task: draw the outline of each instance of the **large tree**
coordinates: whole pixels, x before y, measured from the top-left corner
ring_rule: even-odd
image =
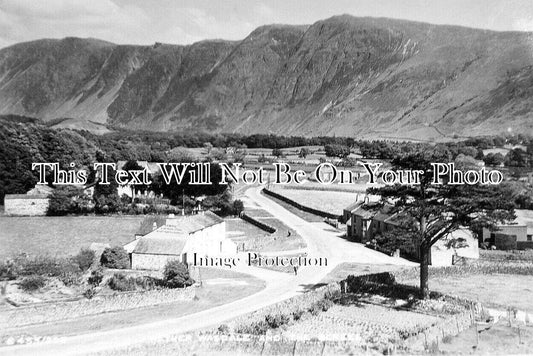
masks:
[[[428,274],[429,270],[431,247],[438,241],[447,236],[452,232],[461,228],[469,228],[473,231],[479,231],[483,226],[494,230],[498,222],[504,222],[514,218],[514,204],[506,195],[505,188],[495,185],[449,185],[444,178],[441,184],[433,184],[433,162],[450,162],[449,152],[435,149],[408,153],[393,159],[392,164],[395,169],[399,170],[403,169],[420,170],[424,171],[419,184],[400,184],[368,189],[369,194],[380,195],[382,204],[392,204],[393,210],[411,218],[412,224],[406,236],[412,236],[419,249],[420,271],[420,291],[423,298],[429,298]]]

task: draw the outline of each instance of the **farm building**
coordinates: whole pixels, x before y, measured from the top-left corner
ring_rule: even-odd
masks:
[[[55,189],[47,185],[37,184],[25,194],[6,194],[4,200],[4,210],[6,215],[15,216],[43,216],[47,214],[49,203],[49,198]],[[89,197],[93,196],[95,182],[83,187],[83,193]]]
[[[392,206],[385,205],[381,207],[375,202],[365,203],[362,201],[351,205],[344,209],[344,218],[346,219],[347,231],[347,237],[356,242],[363,243],[371,242],[377,236],[382,234],[395,228],[401,228],[400,221],[407,219],[401,212],[392,213]],[[441,266],[452,265],[458,257],[479,259],[479,252],[478,241],[468,229],[460,229],[453,232],[433,245],[431,251],[431,264],[435,266]],[[402,252],[410,256],[418,256],[418,251],[404,248]]]
[[[151,198],[155,197],[155,192],[148,190],[141,192],[137,190],[135,185],[131,184],[127,184],[125,185],[119,185],[117,188],[117,194],[122,197],[124,195],[125,195],[131,198],[142,196]],[[146,170],[151,177],[159,171],[158,163],[143,161],[137,161],[137,164],[142,168]],[[122,160],[117,162],[117,169],[119,170],[123,169],[127,162],[127,161]]]
[[[49,205],[49,200],[48,195],[42,194],[6,194],[4,198],[4,210],[6,215],[15,216],[42,216],[46,215]]]
[[[515,213],[517,217],[512,223],[499,225],[497,231],[491,231],[485,228],[483,230],[483,241],[492,245],[499,249],[507,250],[512,249],[524,249],[533,248],[533,210],[516,209]]]
[[[149,223],[141,225],[141,231],[136,235],[136,239],[124,247],[131,255],[132,269],[161,270],[169,260],[177,260],[187,263],[191,262],[195,253],[202,257],[212,257],[224,255],[228,256],[236,254],[236,246],[234,242],[226,238],[225,221],[212,212],[206,212],[195,215],[185,216],[170,216],[163,221],[159,216],[156,220],[148,218]],[[153,220],[151,232],[146,233],[146,226]]]

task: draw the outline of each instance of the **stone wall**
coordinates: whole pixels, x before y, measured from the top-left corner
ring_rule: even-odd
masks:
[[[116,292],[112,294],[102,295],[98,295],[92,299],[82,299],[75,301],[71,301],[31,305],[12,309],[8,309],[4,312],[0,313],[0,329],[49,322],[56,322],[62,320],[67,320],[79,317],[124,310],[133,309],[169,303],[189,301],[194,298],[196,289],[192,287],[187,288],[169,289],[162,289],[139,292]]]
[[[131,266],[132,269],[145,270],[162,270],[166,264],[170,260],[177,260],[181,261],[181,256],[175,255],[166,255],[150,254],[146,254],[132,253]]]
[[[4,209],[6,215],[15,216],[42,216],[46,215],[49,205],[49,200],[46,195],[30,195],[20,194],[22,195],[6,194],[4,202]]]

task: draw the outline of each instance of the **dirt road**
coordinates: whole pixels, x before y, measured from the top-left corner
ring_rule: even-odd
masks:
[[[300,268],[298,276],[251,267],[242,267],[237,270],[248,273],[266,280],[266,288],[258,293],[230,303],[194,314],[177,318],[171,318],[155,322],[117,329],[65,337],[37,344],[21,345],[0,348],[0,355],[75,355],[127,347],[132,345],[159,340],[177,334],[220,324],[227,320],[278,302],[303,292],[324,278],[338,263],[347,262],[378,264],[412,264],[405,260],[390,257],[338,237],[327,224],[307,222],[293,214],[260,193],[260,187],[248,189],[244,200],[247,205],[259,206],[300,234],[306,240],[308,257],[327,258],[327,266],[305,267]]]

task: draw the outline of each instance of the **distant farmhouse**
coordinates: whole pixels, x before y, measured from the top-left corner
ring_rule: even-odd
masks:
[[[531,210],[516,209],[515,213],[517,217],[511,224],[499,225],[497,231],[491,231],[487,229],[483,229],[483,241],[494,246],[498,249],[506,250],[513,249],[533,249],[533,211]]]
[[[194,215],[184,216],[176,216],[170,215],[169,217],[153,216],[147,217],[141,226],[140,230],[136,235],[136,239],[124,246],[131,256],[131,269],[154,270],[161,270],[169,260],[178,260],[185,263],[193,263],[194,253],[199,257],[207,257],[228,256],[236,254],[237,250],[236,244],[230,239],[226,238],[226,232],[225,221],[210,211]]]
[[[37,185],[25,194],[6,194],[4,200],[4,211],[6,215],[15,216],[42,216],[46,215],[49,205],[49,196],[54,189],[45,185]]]
[[[6,194],[4,198],[4,214],[10,216],[46,216],[49,206],[49,197],[55,189],[46,185],[34,185],[36,186],[25,194]],[[82,188],[85,194],[92,197],[94,193],[94,184],[90,184]]]
[[[124,185],[119,185],[117,188],[117,194],[121,197],[125,195],[131,198],[134,198],[143,195],[147,197],[155,197],[154,192],[149,190],[145,190],[143,194],[136,190],[136,186],[132,184],[128,184]],[[160,172],[157,163],[153,162],[143,161],[136,161],[138,165],[147,171],[149,175],[153,177],[156,173]],[[117,161],[117,169],[122,170],[125,165],[126,165],[127,161],[123,160]]]
[[[343,219],[347,226],[347,237],[353,241],[361,243],[369,243],[377,236],[400,227],[400,222],[402,219],[402,212],[392,212],[392,207],[386,205],[380,208],[377,207],[377,202],[357,201],[343,210]],[[460,229],[451,233],[443,239],[439,240],[431,249],[431,265],[436,266],[443,266],[452,265],[458,257],[472,258],[476,259],[479,258],[479,252],[478,241],[468,229]],[[419,251],[415,250],[408,250],[404,248],[402,252],[415,257],[419,256]]]
[[[4,200],[4,211],[6,215],[13,216],[45,216],[48,210],[49,202],[48,195],[40,194],[6,194]]]

